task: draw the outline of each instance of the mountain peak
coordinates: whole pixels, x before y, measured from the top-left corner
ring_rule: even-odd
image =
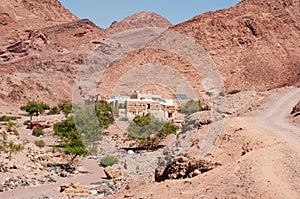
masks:
[[[110,27],[105,30],[108,35],[112,35],[120,33],[129,30],[139,28],[153,27],[160,28],[167,28],[172,26],[172,25],[168,20],[156,13],[152,12],[148,12],[142,11],[144,12],[137,13],[130,16],[126,18],[119,22],[116,21],[112,23]]]

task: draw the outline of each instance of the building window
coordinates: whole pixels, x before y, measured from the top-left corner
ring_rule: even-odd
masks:
[[[151,108],[150,104],[147,104],[147,109],[149,110]]]

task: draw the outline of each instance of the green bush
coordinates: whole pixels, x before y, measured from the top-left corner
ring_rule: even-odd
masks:
[[[100,160],[100,164],[102,167],[106,167],[111,166],[118,163],[118,159],[112,156],[108,156],[110,155],[106,156]]]
[[[150,115],[145,115],[147,116],[137,116],[132,120],[134,121],[129,124],[128,131],[128,139],[133,140],[137,140],[142,148],[149,150],[153,150],[156,149],[161,141],[171,134],[176,134],[176,131],[180,128],[171,123],[162,121],[157,119]]]
[[[70,113],[72,113],[73,104],[69,102],[65,102],[65,103],[58,105],[59,109],[62,111],[66,118],[67,117],[68,117]]]
[[[16,153],[23,150],[26,143],[25,142],[22,144],[15,144],[12,140],[8,140],[7,134],[3,133],[2,134],[0,138],[0,152],[3,152],[9,155],[8,156],[9,160],[11,160],[13,154],[17,154]]]
[[[102,103],[97,103],[93,105],[87,105],[83,107],[78,111],[75,114],[74,118],[76,122],[76,125],[78,133],[88,142],[94,142],[100,139],[101,139],[101,134],[102,130],[108,128],[108,126],[114,123],[114,119],[111,105],[105,102],[100,102]]]
[[[236,94],[242,91],[238,90],[233,90],[231,91],[227,94],[234,95],[232,94]]]
[[[34,142],[37,147],[41,148],[45,147],[45,142],[42,140],[38,140],[40,141],[36,141]]]
[[[50,108],[50,106],[49,105],[42,102],[40,103],[38,103],[34,101],[29,101],[26,106],[21,106],[21,108],[20,109],[25,111],[29,113],[30,117],[30,121],[31,120],[33,115],[39,115],[37,114],[42,113],[46,110],[49,110]]]
[[[12,120],[22,119],[21,118],[21,117],[14,116],[10,116],[2,115],[4,116],[0,116],[0,121],[7,122],[8,122]]]
[[[60,113],[59,108],[56,106],[54,106],[54,108],[53,106],[47,114],[48,115],[56,115]]]
[[[38,126],[37,127],[33,129],[32,134],[33,135],[37,137],[42,136],[44,134],[43,131],[42,127]]]
[[[57,147],[61,149],[61,151],[64,153],[71,156],[71,158],[69,164],[72,164],[76,157],[86,155],[88,151],[84,145],[75,125],[74,118],[75,117],[70,117],[61,122],[54,124],[54,134],[60,137],[61,139],[60,145]]]
[[[25,121],[24,121],[23,125],[24,125],[28,126],[30,122],[31,121],[27,120]]]
[[[194,113],[198,112],[202,110],[201,106],[201,102],[199,100],[197,101],[191,100],[187,102],[188,103],[183,104],[180,110],[181,113],[186,115],[190,115]]]
[[[224,92],[220,92],[219,95],[219,96],[224,97],[225,97],[225,93]]]

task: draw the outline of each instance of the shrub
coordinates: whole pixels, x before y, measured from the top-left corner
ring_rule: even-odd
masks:
[[[77,130],[80,135],[84,137],[86,142],[94,142],[100,139],[101,139],[101,134],[102,130],[108,128],[108,126],[114,122],[114,119],[111,105],[105,102],[100,102],[102,103],[97,103],[93,105],[87,105],[83,107],[77,112],[75,114],[74,118],[76,122],[76,124]]]
[[[33,129],[32,134],[33,135],[37,137],[39,137],[43,135],[44,134],[43,131],[42,127],[38,126],[37,127]]]
[[[236,94],[242,91],[238,90],[233,90],[228,93],[231,95]]]
[[[100,164],[102,167],[106,167],[111,166],[118,163],[118,159],[112,156],[108,156],[110,155],[106,156],[100,160]]]
[[[24,121],[23,125],[24,125],[28,126],[30,122],[31,121],[27,120],[25,121]]]
[[[224,97],[225,95],[225,93],[224,92],[220,92],[219,95],[219,96]]]
[[[55,124],[54,127],[54,134],[59,136],[61,139],[60,145],[58,146],[62,151],[64,153],[71,156],[71,158],[69,164],[72,164],[76,157],[86,155],[88,151],[87,150],[82,141],[78,132],[77,131],[73,117],[69,117],[68,119],[64,120],[61,122]]]
[[[0,121],[7,122],[11,121],[12,120],[22,119],[20,118],[22,117],[12,116],[8,116],[4,115],[0,117]]]
[[[186,115],[190,115],[194,113],[198,112],[202,110],[201,107],[201,103],[198,99],[198,101],[191,100],[187,102],[188,103],[183,104],[180,110],[181,113]]]
[[[29,113],[30,117],[30,121],[33,115],[39,115],[37,114],[42,113],[46,110],[49,110],[50,108],[50,106],[49,105],[42,102],[40,103],[38,103],[34,101],[29,101],[26,106],[21,106],[21,108],[20,109],[25,111]]]
[[[150,115],[145,115],[147,116],[137,116],[132,120],[134,121],[129,124],[128,131],[129,131],[128,138],[132,140],[137,140],[142,148],[149,150],[152,150],[158,147],[159,143],[169,135],[172,134],[176,134],[176,131],[180,128],[171,123],[161,121],[155,118]]]
[[[55,115],[60,113],[59,108],[56,106],[54,106],[54,108],[53,106],[47,114],[48,115]]]
[[[65,103],[58,105],[60,110],[62,111],[66,118],[68,117],[71,112],[72,114],[72,110],[73,104],[69,102],[65,102]]]
[[[13,154],[15,154],[20,151],[24,149],[24,147],[25,143],[21,144],[16,144],[12,141],[9,141],[6,134],[4,133],[2,133],[2,137],[0,139],[0,152],[3,152],[9,155],[8,156],[9,160],[11,160]]]
[[[40,141],[35,141],[34,143],[37,147],[41,148],[45,147],[45,142],[42,140],[38,140]]]

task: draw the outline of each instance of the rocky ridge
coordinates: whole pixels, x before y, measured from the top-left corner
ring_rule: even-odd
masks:
[[[109,35],[113,35],[129,30],[140,28],[152,27],[161,28],[167,28],[172,26],[172,25],[168,20],[157,14],[152,12],[142,12],[140,13],[134,14],[126,18],[119,22],[116,21],[112,23],[110,27],[105,30],[106,34]]]

